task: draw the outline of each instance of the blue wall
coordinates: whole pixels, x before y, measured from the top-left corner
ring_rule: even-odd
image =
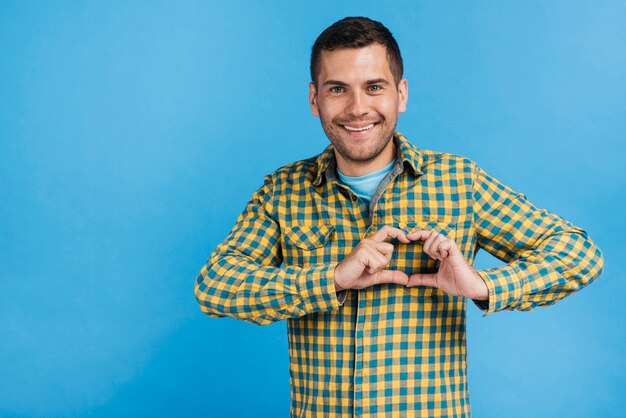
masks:
[[[155,2],[4,1],[0,3],[0,323],[0,416],[166,416],[271,417],[289,415],[288,361],[285,322],[265,327],[202,316],[192,293],[194,278],[213,248],[222,240],[265,174],[286,163],[316,154],[328,144],[317,119],[311,116],[307,103],[309,50],[319,31],[345,15],[366,15],[386,23],[398,39],[405,58],[410,90],[409,110],[400,118],[399,129],[420,147],[463,154],[535,202],[583,226],[605,252],[606,266],[602,280],[552,307],[527,313],[497,313],[486,318],[472,305],[468,309],[469,379],[475,417],[622,417],[626,390],[625,341],[626,290],[620,280],[626,267],[624,236],[626,129],[626,3],[619,1],[422,2],[357,1],[279,2],[205,1]],[[482,268],[496,261],[483,254],[477,264]]]

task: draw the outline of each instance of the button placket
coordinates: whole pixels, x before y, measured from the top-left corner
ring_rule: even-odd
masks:
[[[364,293],[367,289],[362,289],[357,292],[358,301],[357,308],[357,315],[355,333],[355,358],[354,381],[354,390],[353,394],[354,406],[354,412],[355,416],[359,416],[363,414],[362,399],[363,371],[363,340],[365,315],[366,299]]]

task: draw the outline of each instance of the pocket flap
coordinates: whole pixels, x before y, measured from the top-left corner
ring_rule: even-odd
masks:
[[[452,223],[436,221],[410,221],[412,222],[400,223],[398,224],[398,228],[403,230],[407,234],[420,230],[433,230],[445,236],[454,240],[455,238],[455,232],[457,227],[456,223]]]
[[[285,241],[303,249],[314,249],[323,246],[329,239],[335,229],[333,225],[298,225],[285,228]]]

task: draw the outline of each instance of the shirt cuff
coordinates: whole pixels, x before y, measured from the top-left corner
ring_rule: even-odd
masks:
[[[473,300],[477,307],[485,312],[483,316],[502,310],[507,309],[515,305],[517,301],[521,298],[522,286],[515,267],[510,266],[506,266],[476,271],[485,283],[488,289],[488,300]]]
[[[337,310],[340,306],[339,297],[335,289],[334,278],[334,265],[318,265],[312,267],[304,274],[299,277],[297,281],[297,289],[300,296],[306,312],[320,312]]]

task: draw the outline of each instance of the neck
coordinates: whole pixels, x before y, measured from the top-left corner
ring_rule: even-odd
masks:
[[[367,161],[357,161],[349,160],[340,155],[339,153],[335,152],[338,170],[345,175],[355,177],[363,176],[382,169],[390,164],[395,159],[396,153],[396,146],[394,141],[392,138],[382,151],[372,159]]]

